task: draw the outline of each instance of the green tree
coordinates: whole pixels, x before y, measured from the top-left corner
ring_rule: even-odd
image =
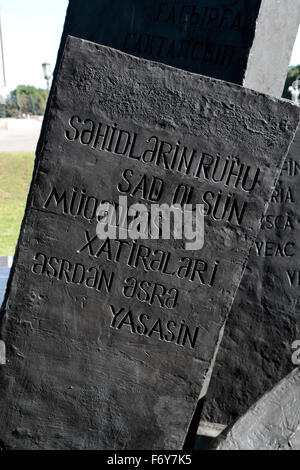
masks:
[[[31,86],[19,85],[15,90],[11,91],[5,101],[4,111],[3,114],[7,117],[13,117],[22,116],[23,114],[30,115],[43,115],[45,111],[47,101],[49,93],[47,90],[42,89]]]
[[[282,97],[287,99],[291,99],[291,95],[288,89],[296,79],[297,77],[300,73],[300,65],[294,67],[292,67],[289,69],[286,80],[283,92]]]
[[[32,86],[19,85],[16,90],[17,101],[19,105],[22,114],[39,115],[43,115],[45,111],[48,95],[48,91]]]
[[[20,109],[18,105],[17,98],[16,90],[10,92],[6,99],[5,104],[6,113],[6,117],[16,117],[20,115]]]
[[[6,106],[4,97],[0,95],[0,118],[6,117]]]

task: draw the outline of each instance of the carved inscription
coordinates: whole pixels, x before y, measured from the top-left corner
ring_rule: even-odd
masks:
[[[285,161],[278,181],[271,197],[267,213],[263,215],[261,229],[254,243],[248,263],[233,305],[216,363],[204,412],[204,419],[221,422],[230,422],[236,414],[243,414],[253,403],[257,397],[262,395],[294,367],[292,359],[292,344],[298,336],[300,321],[300,247],[299,243],[300,231],[299,203],[300,191],[300,134],[298,130]],[[238,407],[231,397],[240,395],[240,401]],[[214,405],[222,402],[226,406],[220,407]],[[232,338],[240,338],[233,345]],[[234,381],[237,376],[241,377],[240,381]],[[224,367],[225,362],[227,367],[225,372]]]
[[[198,337],[199,327],[190,328],[185,322],[184,320],[171,320],[165,321],[159,318],[152,319],[149,315],[144,313],[136,314],[129,310],[126,311],[124,308],[117,309],[112,305],[110,305],[110,309],[112,316],[111,327],[120,330],[123,328],[127,328],[133,334],[144,335],[149,338],[154,337],[161,341],[175,344],[179,346],[184,346],[188,345],[192,350],[194,348]]]
[[[236,189],[240,189],[246,192],[252,192],[259,182],[260,168],[254,168],[241,162],[238,156],[229,155],[225,157],[219,153],[211,155],[203,150],[191,149],[184,145],[179,141],[175,142],[163,141],[157,136],[153,135],[140,144],[137,132],[131,132],[118,128],[117,124],[111,125],[94,121],[88,118],[83,119],[78,116],[72,116],[69,121],[69,128],[65,132],[66,139],[70,141],[76,141],[82,145],[89,146],[93,149],[137,160],[146,165],[150,164],[168,170],[181,173],[197,179],[201,178],[214,183],[220,183],[226,187],[231,186]],[[135,151],[139,144],[143,151]]]
[[[69,36],[53,88],[14,265],[2,317],[0,334],[6,345],[8,367],[1,368],[0,439],[7,448],[38,449],[181,449],[199,396],[216,350],[220,331],[227,319],[251,246],[257,235],[260,215],[264,212],[285,155],[299,120],[299,109],[291,104],[244,88],[137,58],[114,49]],[[131,230],[99,230],[100,223],[114,229],[121,217],[131,225],[137,205],[144,215],[161,205],[171,210],[175,202],[180,212],[189,203],[189,219],[204,235],[204,245],[193,245],[194,229],[180,237],[173,228],[186,228],[188,217],[179,220],[175,213],[161,212],[158,216],[157,237],[145,237],[154,224],[144,232],[142,217],[136,217],[142,229]],[[293,246],[261,246],[257,249],[289,259]],[[278,207],[281,199],[298,200],[292,191],[278,194]],[[204,212],[204,224],[197,226],[197,203]],[[164,238],[160,221],[169,223],[170,234]],[[297,222],[291,206],[288,212],[293,225]],[[157,25],[168,18],[162,9]],[[218,22],[223,31],[226,13]],[[140,9],[141,1],[130,3]],[[175,13],[175,21],[180,21],[180,13]],[[110,2],[113,11],[117,2]]]
[[[252,193],[260,183],[260,168],[254,168],[241,162],[238,156],[229,155],[225,157],[219,153],[212,155],[203,149],[189,148],[179,141],[173,142],[161,140],[158,136],[152,135],[146,139],[141,138],[138,133],[120,129],[117,124],[111,125],[94,121],[88,118],[83,119],[78,116],[72,116],[69,121],[69,126],[65,132],[66,139],[89,147],[95,151],[108,152],[115,155],[138,161],[145,165],[149,165],[173,172],[178,172],[197,180],[209,182],[213,185],[222,185],[225,189],[241,190],[246,193]],[[196,202],[205,204],[205,215],[209,215],[215,220],[228,220],[240,225],[243,220],[248,203],[239,199],[231,192],[216,191],[205,191]],[[159,200],[163,193],[163,181],[159,179],[153,179],[148,183],[146,175],[135,177],[133,170],[129,168],[122,173],[122,180],[118,185],[118,192],[132,196],[137,194],[142,198],[153,202]],[[180,202],[189,203],[193,192],[193,187],[188,188],[183,186],[174,188],[172,203],[177,203],[181,192],[185,189],[184,201],[181,197]],[[58,196],[57,191],[48,197],[59,197],[59,202],[66,200],[66,195]],[[82,211],[82,204],[87,205],[83,202],[78,204]]]
[[[225,68],[231,66],[237,59],[237,49],[236,44],[224,43],[206,39],[206,32],[218,31],[219,34],[225,32],[236,33],[241,31],[243,19],[242,12],[238,5],[222,5],[216,6],[199,4],[185,4],[173,2],[159,2],[152,18],[153,25],[160,25],[162,33],[168,29],[175,32],[173,37],[162,34],[152,34],[148,32],[143,33],[134,31],[126,32],[122,46],[124,51],[132,54],[149,56],[155,59],[168,60],[180,60],[217,65]],[[193,39],[178,37],[181,31],[185,31],[190,29],[190,35]]]
[[[264,258],[273,258],[279,261],[283,258],[288,259],[290,264],[293,265],[292,260],[297,257],[298,250],[297,237],[294,233],[299,230],[299,219],[295,208],[297,203],[298,197],[297,186],[293,180],[296,177],[300,174],[300,166],[297,160],[287,158],[284,164],[280,178],[274,191],[271,198],[268,213],[262,216],[261,223],[261,230],[257,239],[254,243],[252,250],[256,256]],[[290,269],[288,266],[285,270],[281,270],[283,277],[283,284],[289,287],[298,287],[300,284],[300,269]],[[276,263],[273,269],[276,270]],[[266,237],[262,238],[263,234]]]
[[[204,41],[182,40],[171,40],[164,36],[156,36],[131,33],[127,33],[125,38],[123,47],[125,52],[139,54],[148,54],[156,58],[175,59],[182,59],[207,63],[213,63],[214,65],[229,66],[231,65],[235,55],[236,47],[232,45],[226,45]]]
[[[160,2],[157,12],[155,16],[155,21],[167,24],[169,23],[176,24],[188,24],[192,26],[196,26],[202,29],[208,27],[218,28],[219,30],[226,29],[241,29],[241,13],[239,9],[229,8],[230,4],[227,7],[223,5],[218,7],[214,7],[205,5],[185,4],[180,4],[170,1],[172,2]]]
[[[202,288],[212,288],[216,281],[221,260],[208,260],[186,256],[179,256],[163,248],[153,249],[140,241],[124,240],[99,240],[93,229],[86,229],[83,234],[82,241],[76,252],[101,262],[100,266],[88,266],[40,253],[35,254],[32,270],[34,274],[93,289],[105,295],[114,289],[115,265],[127,266],[128,275],[119,281],[120,294],[125,302],[131,300],[167,311],[171,311],[176,308],[180,297],[180,290],[172,285],[172,278],[190,283]],[[233,195],[238,189],[246,194],[252,192],[260,182],[261,170],[242,163],[239,158],[231,155],[225,157],[220,152],[214,155],[203,149],[190,148],[179,140],[171,142],[154,135],[145,138],[137,132],[131,132],[115,123],[108,124],[75,115],[70,118],[65,130],[65,138],[68,142],[88,147],[93,151],[108,153],[147,165],[191,177],[218,187],[218,191],[206,191],[197,197],[204,205],[206,215],[216,221],[229,220],[241,226],[248,203]],[[198,338],[199,327],[190,327],[182,321],[166,319],[162,316],[154,319],[151,315],[136,313],[122,305],[117,308],[111,305],[112,320],[110,326],[118,331],[128,330],[133,334],[140,334],[174,344],[194,348]],[[91,195],[85,187],[60,188],[53,185],[45,196],[42,207],[44,211],[82,220],[92,224],[98,222],[97,209],[100,203],[113,201],[106,201],[98,194]],[[115,187],[117,193],[133,198],[137,197],[150,203],[166,199],[165,186],[165,179],[146,173],[137,173],[132,167],[122,171]],[[170,203],[178,202],[185,203],[190,202],[194,195],[194,187],[180,183],[175,185],[173,191],[169,189]],[[161,281],[153,281],[146,278],[149,273],[160,273]],[[135,276],[138,270],[146,273],[144,278]],[[220,186],[224,188],[224,194]]]
[[[65,259],[60,259],[54,256],[48,256],[42,253],[37,253],[34,257],[34,262],[31,268],[32,273],[39,275],[44,275],[51,279],[55,279],[70,284],[79,285],[83,285],[89,288],[95,289],[96,291],[110,293],[113,284],[114,274],[113,272],[107,273],[105,270],[95,266],[87,267],[79,263],[73,263]]]

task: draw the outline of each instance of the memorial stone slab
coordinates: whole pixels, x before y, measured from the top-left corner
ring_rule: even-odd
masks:
[[[75,38],[68,38],[53,88],[41,151],[38,157],[1,318],[0,340],[5,343],[6,363],[0,367],[0,439],[2,447],[9,449],[181,449],[208,370],[214,355],[220,330],[226,320],[252,244],[258,233],[260,216],[268,202],[299,121],[300,109],[292,104],[237,86],[131,56],[116,50]],[[205,240],[203,249],[187,250],[184,241],[172,237],[168,240],[99,239],[97,235],[97,208],[102,200],[118,205],[120,196],[127,197],[128,207],[135,203],[144,203],[150,210],[155,204],[203,204],[205,212]]]
[[[61,45],[62,52],[67,35],[78,37],[112,47],[136,56],[164,63],[178,68],[239,84],[266,93],[281,96],[292,49],[298,29],[300,17],[300,2],[293,0],[230,0],[194,0],[190,2],[183,0],[162,1],[156,0],[102,0],[95,2],[86,2],[86,0],[70,0]]]
[[[207,421],[225,424],[231,424],[265,393],[288,374],[295,366],[293,345],[300,337],[300,214],[299,210],[300,188],[300,132],[298,131],[285,162],[277,185],[271,198],[267,213],[263,215],[261,229],[251,251],[248,263],[232,307],[218,354],[206,398],[202,418]]]
[[[258,402],[229,429],[224,432],[213,444],[211,448],[217,450],[300,450],[300,368],[293,371],[270,391],[263,396]]]

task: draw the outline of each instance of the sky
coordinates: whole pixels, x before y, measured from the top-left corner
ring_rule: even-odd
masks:
[[[43,76],[42,63],[49,62],[53,71],[54,66],[62,32],[68,1],[68,0],[0,0],[0,11],[2,28],[6,81],[6,85],[5,89],[0,83],[0,95],[4,96],[10,91],[16,88],[18,84],[33,85],[37,87],[46,88],[46,82]]]
[[[293,50],[291,57],[290,64],[291,65],[295,66],[300,64],[300,25],[298,31]]]
[[[51,70],[53,70],[56,62],[56,57],[62,32],[68,1],[68,0],[0,0],[0,10],[4,48],[4,54],[6,78],[6,88],[0,82],[0,95],[4,96],[10,91],[16,88],[18,84],[33,85],[37,87],[46,88],[46,82],[44,78],[41,63],[48,62],[51,66]],[[300,64],[300,27],[292,55],[290,65],[296,65]]]

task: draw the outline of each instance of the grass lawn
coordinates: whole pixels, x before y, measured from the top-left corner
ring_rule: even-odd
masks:
[[[21,224],[23,218],[27,197],[32,175],[34,159],[34,153],[28,152],[0,152],[0,256],[13,255],[18,238]]]

